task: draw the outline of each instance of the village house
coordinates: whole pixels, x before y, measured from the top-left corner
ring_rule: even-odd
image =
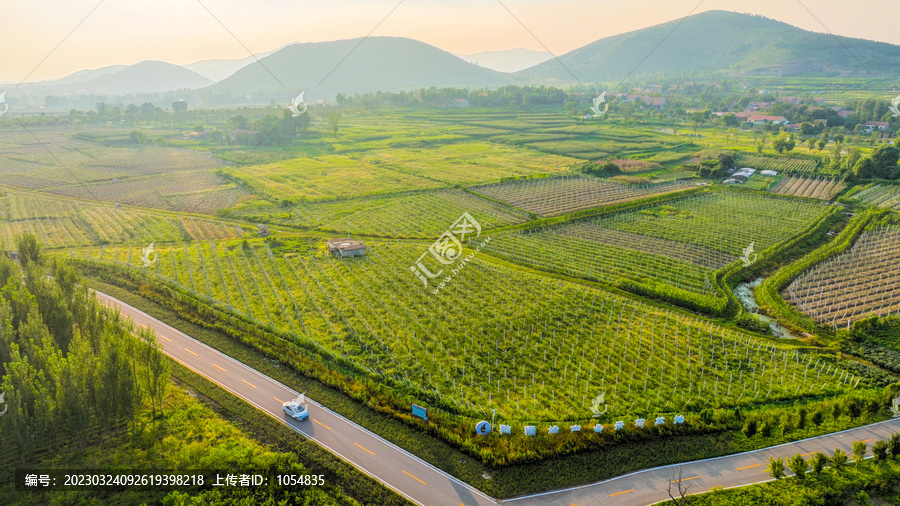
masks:
[[[873,121],[866,121],[862,126],[863,131],[867,133],[871,133],[874,131],[887,131],[889,127],[889,122]]]
[[[648,97],[644,102],[647,106],[655,110],[660,110],[666,107],[667,103],[666,98],[658,97]]]
[[[775,124],[786,125],[790,122],[786,118],[782,116],[762,115],[751,115],[746,121],[752,122],[754,126],[761,126],[769,124]]]
[[[769,109],[768,108],[770,104],[769,102],[749,102],[747,106],[746,110],[752,112]]]

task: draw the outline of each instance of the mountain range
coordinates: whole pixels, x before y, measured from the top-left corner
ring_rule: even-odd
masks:
[[[648,73],[675,76],[688,72],[733,75],[789,75],[819,73],[867,76],[873,74],[900,76],[900,46],[891,44],[807,31],[779,21],[759,16],[723,11],[707,11],[687,18],[601,39],[559,57],[559,61],[548,61],[517,73],[519,79],[572,81],[574,76],[581,82],[621,80],[633,73]]]
[[[399,37],[372,37],[313,43],[292,43],[271,52],[234,60],[206,60],[183,66],[149,60],[128,66],[118,65],[76,72],[59,80],[25,84],[22,88],[35,88],[40,93],[113,95],[158,93],[179,90],[198,90],[202,95],[252,97],[257,104],[272,99],[283,100],[305,90],[307,101],[331,98],[338,93],[410,90],[431,87],[490,87],[513,83],[554,84],[610,82],[637,75],[667,76],[696,75],[730,76],[761,75],[900,76],[900,49],[898,45],[807,31],[770,18],[724,11],[708,11],[685,18],[597,40],[554,59],[550,54],[523,49],[458,56],[420,41]],[[488,67],[497,68],[516,72],[502,72]]]

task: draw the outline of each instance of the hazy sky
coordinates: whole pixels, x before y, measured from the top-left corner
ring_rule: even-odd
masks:
[[[700,3],[695,12],[718,9],[765,15],[809,30],[824,32],[823,25],[836,34],[900,44],[900,3],[895,0],[786,0],[552,0],[376,0],[148,0],[7,0],[1,4],[3,24],[0,34],[0,81],[20,81],[31,72],[28,81],[61,77],[78,70],[116,64],[132,64],[146,59],[186,64],[205,59],[248,57],[241,43],[254,52],[265,52],[294,41],[306,42],[353,38],[368,34],[411,37],[458,54],[523,47],[562,54],[600,38],[684,17]]]

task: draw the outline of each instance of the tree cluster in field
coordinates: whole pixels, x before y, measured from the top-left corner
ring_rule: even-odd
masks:
[[[134,331],[131,324],[124,322],[118,312],[102,307],[92,292],[85,287],[74,270],[64,265],[46,260],[35,237],[29,234],[16,237],[17,262],[5,255],[0,258],[0,392],[4,392],[7,411],[0,418],[0,432],[8,437],[0,438],[0,453],[6,458],[17,457],[23,464],[30,455],[65,444],[75,444],[80,447],[97,434],[112,431],[122,423],[133,422],[144,401],[149,401],[154,412],[159,409],[168,379],[168,360],[162,355],[151,331],[143,330]]]
[[[619,166],[612,162],[598,163],[587,161],[580,166],[580,172],[582,173],[600,177],[610,177],[622,174]]]
[[[900,165],[897,164],[900,159],[900,150],[895,146],[887,144],[881,144],[872,152],[870,156],[861,157],[855,162],[852,168],[853,173],[857,178],[864,179],[869,179],[874,178],[891,180],[900,179]]]
[[[252,121],[242,115],[231,116],[226,122],[226,131],[218,135],[214,129],[210,134],[210,141],[229,145],[236,144],[260,146],[280,145],[288,143],[299,133],[305,133],[308,129],[311,121],[310,112],[294,117],[290,111],[283,110],[280,117],[276,115],[268,114],[261,119]],[[337,128],[337,118],[332,128],[336,134]],[[332,115],[340,113],[337,111],[332,111]]]
[[[529,86],[508,85],[492,89],[474,89],[446,87],[442,88],[433,87],[411,91],[391,92],[377,92],[349,95],[338,92],[336,99],[337,105],[368,108],[375,106],[395,106],[414,107],[418,106],[441,107],[452,105],[455,99],[466,99],[471,107],[482,107],[491,108],[500,107],[563,106],[569,94],[562,89],[544,86]]]
[[[718,179],[727,176],[729,170],[735,167],[735,159],[733,153],[724,152],[716,154],[714,157],[705,157],[702,152],[698,163],[686,163],[681,165],[680,169],[683,170],[696,173],[703,178],[707,178]]]

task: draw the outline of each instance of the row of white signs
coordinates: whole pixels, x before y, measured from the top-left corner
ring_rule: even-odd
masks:
[[[482,421],[476,424],[475,432],[479,435],[485,435],[491,432],[491,426],[490,422]],[[532,425],[526,425],[524,428],[524,435],[529,436],[535,436],[537,432],[537,427]],[[499,427],[499,434],[511,434],[511,425],[501,424]],[[636,428],[644,428],[646,424],[646,419],[640,418],[633,421]],[[614,430],[623,430],[625,427],[625,421],[616,421],[614,424]],[[673,424],[683,424],[685,420],[683,415],[676,415],[673,420]],[[665,417],[656,417],[654,426],[664,425],[666,421]],[[559,434],[559,426],[552,426],[548,428],[548,434]],[[583,426],[577,425],[570,425],[570,432],[581,432]],[[593,429],[594,432],[599,433],[603,431],[603,424],[596,424]]]

